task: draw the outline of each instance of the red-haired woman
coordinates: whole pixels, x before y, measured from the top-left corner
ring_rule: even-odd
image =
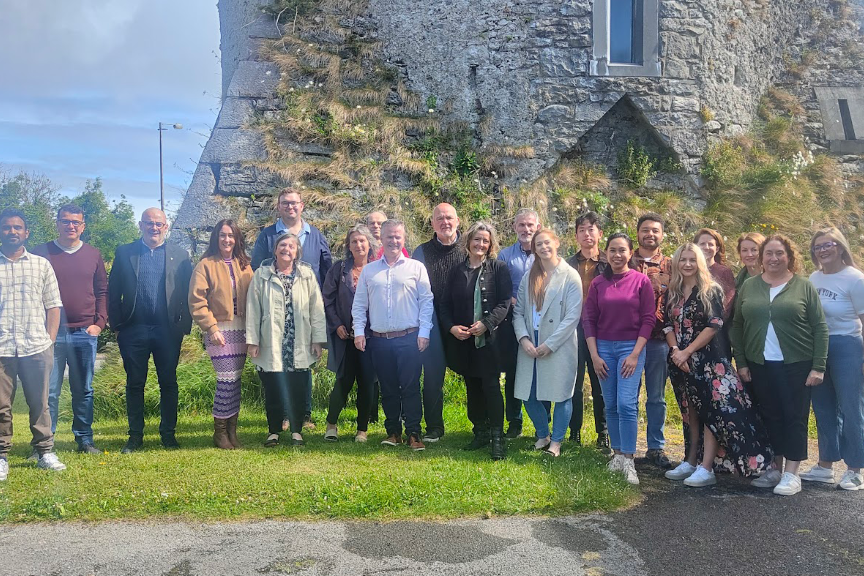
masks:
[[[236,432],[241,396],[241,376],[246,358],[245,318],[246,296],[253,273],[246,251],[244,236],[234,221],[227,219],[219,221],[212,231],[208,248],[192,274],[188,299],[191,315],[204,334],[204,344],[213,364],[217,380],[213,407],[214,425],[214,444],[221,449],[241,448]]]

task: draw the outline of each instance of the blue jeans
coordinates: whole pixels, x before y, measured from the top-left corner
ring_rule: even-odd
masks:
[[[421,353],[418,348],[418,333],[414,332],[401,337],[389,339],[380,337],[371,337],[367,339],[367,352],[371,354],[373,363],[380,385],[382,407],[385,415],[385,426],[388,436],[395,434],[401,437],[403,420],[406,434],[420,436],[423,411],[420,388],[420,380],[422,369]]]
[[[536,359],[533,363],[533,375],[531,389],[528,400],[524,403],[526,411],[535,427],[538,440],[550,436],[549,427],[550,416],[552,412],[552,403],[548,401],[539,401],[536,394],[537,386],[537,378]],[[572,415],[572,398],[565,401],[555,403],[554,416],[552,423],[551,441],[560,442],[564,440]],[[538,346],[538,331],[534,330],[534,345]]]
[[[812,404],[816,419],[818,432],[819,460],[834,462],[842,459],[849,468],[864,468],[864,374],[861,369],[864,364],[864,349],[861,336],[830,336],[826,371],[824,381],[821,385],[812,387]]]
[[[663,449],[665,445],[664,429],[667,410],[665,398],[665,390],[668,373],[668,366],[667,362],[669,349],[668,344],[664,341],[651,339],[647,341],[644,351],[644,378],[646,394],[646,417],[647,423],[646,432],[647,446],[649,450],[658,449]],[[642,372],[641,367],[638,372]]]
[[[70,329],[60,326],[54,348],[54,362],[49,382],[48,402],[51,419],[52,434],[56,432],[58,418],[59,402],[67,364],[69,369],[69,383],[72,399],[73,422],[71,427],[77,444],[92,443],[93,439],[92,425],[93,421],[93,390],[92,386],[97,346],[97,337],[89,335],[84,328]]]
[[[598,354],[606,363],[608,370],[608,378],[600,380],[605,404],[607,426],[612,449],[630,455],[635,454],[637,437],[638,403],[641,375],[646,363],[647,350],[643,349],[639,356],[637,365],[632,375],[628,378],[621,377],[621,369],[624,360],[634,349],[636,341],[610,341],[597,339]]]

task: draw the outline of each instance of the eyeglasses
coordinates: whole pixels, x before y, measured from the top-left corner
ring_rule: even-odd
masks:
[[[145,227],[150,227],[158,229],[161,229],[167,225],[166,223],[162,222],[146,221],[142,221],[141,224]]]
[[[839,245],[837,244],[839,243],[832,241],[816,245],[813,246],[814,252],[819,252],[828,250]]]
[[[283,208],[294,208],[303,203],[299,201],[284,201],[286,202],[281,202],[280,205]]]
[[[78,228],[84,224],[84,222],[75,220],[61,219],[57,221],[59,222],[58,223],[63,226],[70,226],[70,225],[77,229]]]

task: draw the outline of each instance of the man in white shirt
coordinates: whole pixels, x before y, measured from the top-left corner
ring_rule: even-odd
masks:
[[[405,225],[399,220],[388,220],[383,224],[381,234],[384,247],[384,257],[365,266],[358,280],[352,311],[356,348],[364,352],[368,345],[379,380],[388,437],[383,441],[382,445],[395,446],[402,443],[402,418],[410,449],[417,451],[426,449],[420,437],[422,413],[420,378],[422,369],[421,352],[427,348],[432,327],[433,297],[426,268],[419,262],[405,257],[402,252],[405,242]],[[372,334],[367,344],[365,333],[367,318]]]

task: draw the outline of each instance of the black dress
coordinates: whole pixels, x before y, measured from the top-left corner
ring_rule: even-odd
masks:
[[[767,431],[725,352],[728,348],[723,333],[723,296],[718,294],[712,301],[712,311],[706,312],[694,289],[686,302],[665,306],[665,333],[674,332],[679,350],[688,347],[705,328],[714,328],[718,332],[709,343],[691,357],[689,374],[683,372],[672,362],[670,350],[669,374],[682,414],[685,442],[689,439],[688,411],[692,408],[697,411],[700,422],[712,431],[720,445],[714,464],[715,471],[737,472],[745,476],[763,471],[773,460],[773,451],[769,443]]]

